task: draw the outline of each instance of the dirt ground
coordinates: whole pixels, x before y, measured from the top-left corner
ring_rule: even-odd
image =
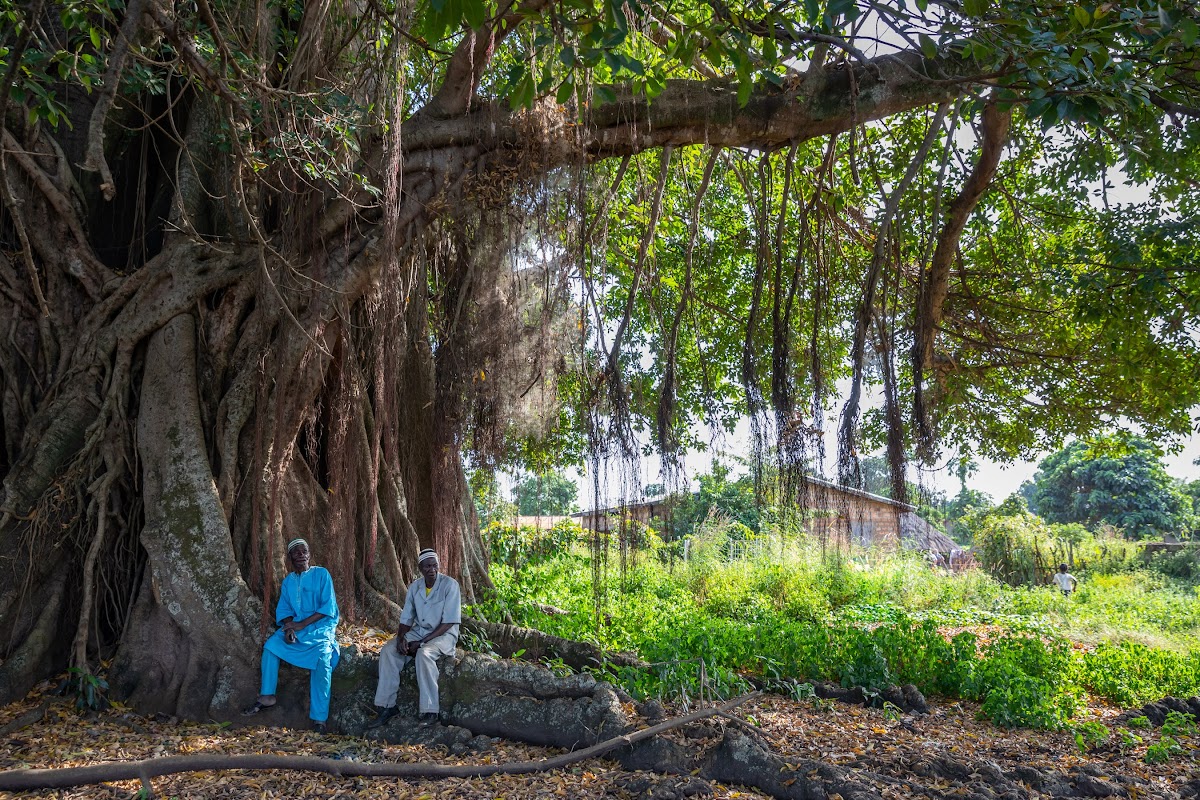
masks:
[[[932,701],[930,714],[900,714],[828,701],[796,701],[768,694],[737,709],[742,723],[720,718],[695,723],[664,736],[681,747],[700,754],[731,734],[749,740],[781,761],[771,794],[736,783],[711,780],[712,770],[672,775],[622,768],[616,759],[584,761],[565,769],[530,775],[432,781],[338,777],[316,773],[283,771],[188,773],[151,779],[154,796],[176,798],[488,798],[657,798],[688,797],[751,798],[785,796],[839,799],[838,785],[854,787],[846,793],[863,797],[948,797],[989,798],[1091,797],[1170,798],[1195,796],[1200,787],[1199,736],[1174,736],[1179,748],[1162,764],[1145,764],[1147,748],[1162,739],[1159,729],[1132,729],[1143,740],[1120,742],[1115,708],[1091,708],[1090,718],[1107,723],[1114,733],[1105,744],[1081,753],[1073,733],[1000,729],[976,718],[976,705]],[[496,740],[481,751],[453,757],[445,748],[389,745],[360,738],[265,727],[232,728],[141,716],[118,706],[99,714],[83,715],[50,692],[52,684],[43,684],[25,700],[0,709],[0,732],[43,711],[39,720],[0,736],[0,769],[49,768],[200,753],[307,755],[374,762],[503,763],[543,759],[559,753],[552,749]],[[149,794],[137,780],[86,787],[31,793],[24,796],[75,798],[130,798]],[[824,780],[830,773],[841,777],[841,784]]]

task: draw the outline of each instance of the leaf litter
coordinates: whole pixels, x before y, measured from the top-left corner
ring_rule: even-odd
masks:
[[[1082,796],[1188,798],[1200,790],[1199,738],[1195,733],[1176,736],[1181,750],[1165,763],[1146,764],[1146,750],[1160,738],[1157,731],[1140,730],[1142,741],[1132,744],[1117,734],[1119,709],[1094,705],[1085,716],[1112,729],[1107,744],[1082,752],[1072,731],[1037,731],[999,728],[977,718],[978,705],[966,702],[931,701],[928,715],[904,714],[826,701],[797,701],[769,694],[744,705],[738,716],[758,730],[758,738],[789,765],[811,760],[837,765],[884,797],[975,797],[993,772],[1015,782],[1024,798],[1052,797],[1020,779],[1032,769],[1076,775]],[[452,756],[445,748],[385,744],[355,737],[267,727],[234,727],[141,716],[120,705],[87,716],[51,694],[56,684],[43,682],[22,701],[0,708],[0,729],[42,707],[42,718],[0,737],[0,769],[63,767],[201,753],[303,755],[374,762],[468,764],[493,764],[544,759],[562,752],[557,749],[500,740],[485,752]],[[624,770],[613,760],[597,759],[547,773],[436,780],[352,778],[288,770],[185,773],[151,779],[154,796],[177,798],[402,798],[406,800],[524,800],[528,798],[661,798],[693,795],[754,800],[768,796],[746,787]],[[135,798],[143,787],[137,780],[30,793],[24,797],[89,798]],[[690,747],[719,736],[724,723],[711,721],[664,735]]]

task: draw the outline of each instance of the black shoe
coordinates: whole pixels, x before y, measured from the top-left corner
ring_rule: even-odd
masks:
[[[327,723],[314,720],[312,727],[313,731],[320,735],[324,735],[328,733]]]
[[[367,728],[373,728],[380,727],[386,724],[392,719],[398,715],[398,708],[394,706],[384,708],[378,712],[374,720],[368,723]]]
[[[241,716],[250,716],[273,709],[276,703],[268,705],[262,703],[256,700],[254,704],[241,710]]]
[[[419,716],[419,720],[424,723],[435,722],[439,720],[439,712],[422,712]]]

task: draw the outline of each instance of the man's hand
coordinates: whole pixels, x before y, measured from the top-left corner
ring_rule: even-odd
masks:
[[[406,654],[409,656],[415,656],[419,650],[422,643],[421,641],[406,641],[405,646]]]

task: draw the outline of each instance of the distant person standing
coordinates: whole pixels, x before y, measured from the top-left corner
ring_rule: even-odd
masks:
[[[1065,562],[1059,565],[1059,571],[1053,575],[1052,579],[1062,593],[1064,597],[1069,597],[1078,585],[1077,579],[1067,572],[1068,566]]]

